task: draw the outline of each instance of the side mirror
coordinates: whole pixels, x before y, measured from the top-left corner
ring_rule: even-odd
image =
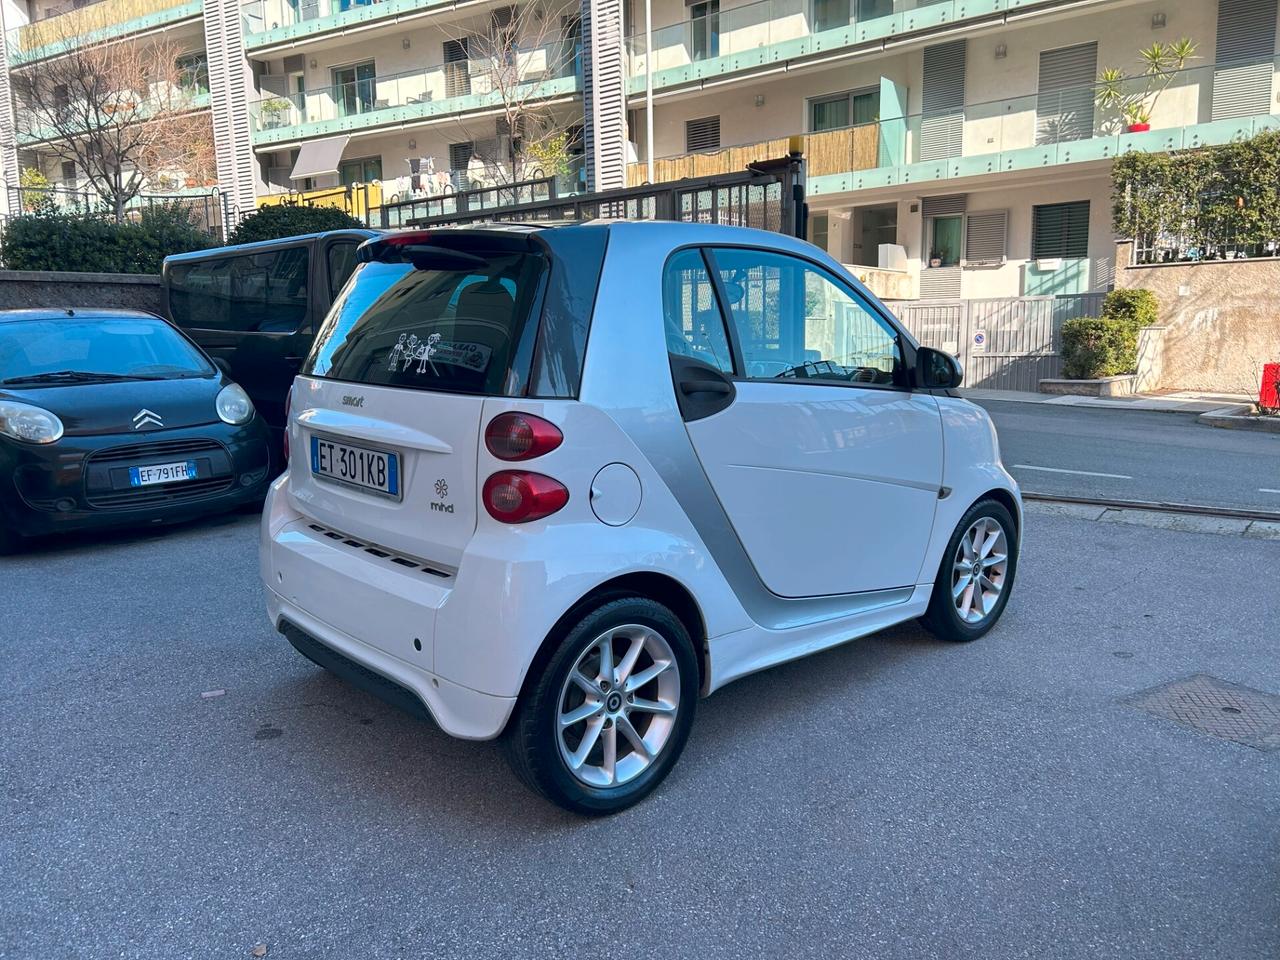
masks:
[[[212,361],[216,368],[229,378],[232,378],[232,373],[230,365],[226,359],[220,356],[218,357],[211,357]]]
[[[930,347],[920,347],[917,351],[914,378],[917,386],[926,389],[950,389],[958,387],[963,380],[963,369],[959,361],[948,353]]]

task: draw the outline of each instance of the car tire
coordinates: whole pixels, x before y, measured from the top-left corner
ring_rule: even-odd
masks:
[[[651,599],[633,596],[611,599],[577,617],[552,643],[550,655],[537,661],[504,736],[510,766],[527,786],[565,809],[584,815],[610,815],[641,801],[664,780],[680,756],[693,723],[700,683],[697,657],[687,629],[669,609]]]
[[[993,499],[984,499],[974,504],[961,518],[943,554],[927,611],[920,621],[934,636],[949,642],[970,642],[986,634],[1000,618],[1008,602],[1014,583],[1019,549],[1018,532],[1013,516],[1004,505]]]

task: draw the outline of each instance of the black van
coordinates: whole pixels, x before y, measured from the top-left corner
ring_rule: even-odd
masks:
[[[282,436],[287,392],[327,311],[356,266],[357,245],[379,233],[371,230],[347,229],[213,249],[166,257],[163,267],[163,308],[166,316],[206,350],[216,360],[223,361],[231,377],[244,388],[278,440]]]

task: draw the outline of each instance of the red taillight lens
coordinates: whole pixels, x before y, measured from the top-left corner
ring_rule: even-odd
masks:
[[[554,424],[533,415],[520,413],[504,413],[494,418],[488,425],[485,432],[486,447],[493,456],[504,461],[522,461],[546,454],[559,446],[563,440],[563,434]]]
[[[290,458],[290,445],[289,436],[290,424],[289,419],[290,415],[292,387],[291,386],[286,396],[284,416],[285,421],[283,439],[283,452],[284,462],[287,468]]]
[[[488,477],[483,488],[483,498],[486,509],[494,519],[507,523],[522,523],[544,518],[561,509],[568,502],[569,494],[565,486],[552,478],[540,474],[520,471],[503,471]]]

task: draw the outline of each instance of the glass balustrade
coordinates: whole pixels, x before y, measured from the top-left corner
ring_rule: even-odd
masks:
[[[379,6],[389,0],[255,0],[242,6],[242,15],[245,33],[251,35],[324,18],[332,15],[362,8]]]
[[[402,73],[361,78],[285,96],[268,96],[249,105],[255,131],[265,133],[322,121],[346,121],[366,115],[373,124],[379,111],[416,106],[423,116],[463,108],[460,98],[478,98],[482,101],[510,102],[530,96],[529,86],[574,75],[576,63],[576,43],[570,39],[514,52],[510,58],[482,58],[456,61]],[[336,129],[349,129],[362,124],[337,123]]]
[[[1279,89],[1280,58],[1270,60],[1206,65],[1150,77],[1142,76],[1115,83],[1072,87],[968,105],[956,111],[880,118],[870,123],[800,134],[810,178],[920,164],[939,164],[937,171],[919,170],[916,179],[972,175],[1113,157],[1129,149],[1164,151],[1245,137],[1280,125],[1274,106]],[[785,154],[792,139],[785,134],[777,138],[703,153],[668,156],[655,161],[654,179],[660,181],[740,170],[750,161]],[[631,164],[629,182],[638,183],[647,177],[646,163]],[[899,181],[871,177],[865,185]]]
[[[101,0],[88,4],[68,1],[62,5],[48,9],[46,17],[6,31],[6,43],[11,57],[16,63],[53,52],[79,39],[100,38],[122,34],[132,28],[145,29],[161,25],[176,18],[198,14],[204,5],[198,0]]]

